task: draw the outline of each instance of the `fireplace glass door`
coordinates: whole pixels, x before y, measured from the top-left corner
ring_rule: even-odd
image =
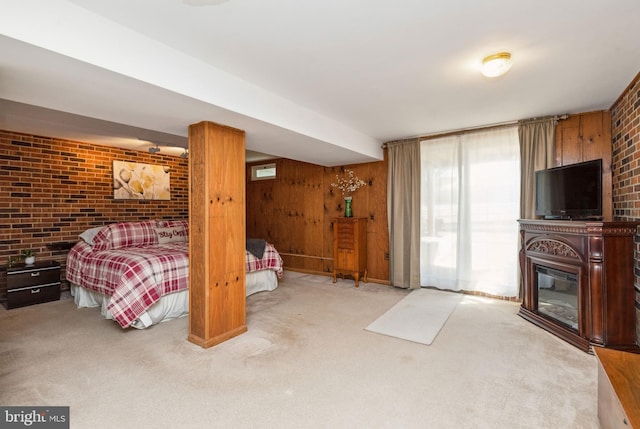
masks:
[[[578,283],[576,274],[554,269],[545,266],[537,265],[535,266],[537,289],[537,305],[538,313],[555,321],[573,330],[578,331]]]

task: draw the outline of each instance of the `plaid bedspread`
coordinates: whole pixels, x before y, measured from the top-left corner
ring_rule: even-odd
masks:
[[[82,240],[72,248],[67,256],[66,273],[67,280],[75,284],[98,292],[110,297],[107,308],[117,322],[124,328],[128,327],[164,295],[188,289],[188,243],[170,243],[141,247],[133,247],[96,251]],[[247,272],[269,269],[274,270],[280,279],[283,271],[281,257],[272,245],[267,244],[263,258],[259,259],[247,252],[246,265]]]

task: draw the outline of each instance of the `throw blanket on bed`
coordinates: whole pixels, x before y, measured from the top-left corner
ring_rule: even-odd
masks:
[[[262,258],[263,256],[266,244],[266,241],[262,239],[246,239],[246,250],[250,252],[250,253],[258,258]]]

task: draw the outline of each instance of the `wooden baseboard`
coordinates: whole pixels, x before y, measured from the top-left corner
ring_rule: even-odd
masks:
[[[189,341],[204,348],[209,348],[221,343],[225,341],[241,334],[248,330],[246,325],[242,325],[238,327],[222,334],[208,339],[202,338],[196,335],[190,333],[188,336],[188,341]]]
[[[300,269],[296,268],[290,268],[288,267],[284,269],[287,271],[297,272],[307,274],[323,276],[332,278],[334,274],[325,272],[319,271]],[[389,280],[373,279],[367,276],[367,283],[373,283],[385,285],[389,285]]]

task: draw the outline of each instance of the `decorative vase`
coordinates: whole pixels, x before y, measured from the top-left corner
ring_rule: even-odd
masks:
[[[350,218],[348,217],[352,217],[352,209],[351,205],[352,201],[352,197],[350,195],[349,197],[345,197],[345,217]]]
[[[25,263],[25,265],[33,265],[35,262],[35,257],[33,256],[28,256],[30,257],[26,257],[24,261]]]

